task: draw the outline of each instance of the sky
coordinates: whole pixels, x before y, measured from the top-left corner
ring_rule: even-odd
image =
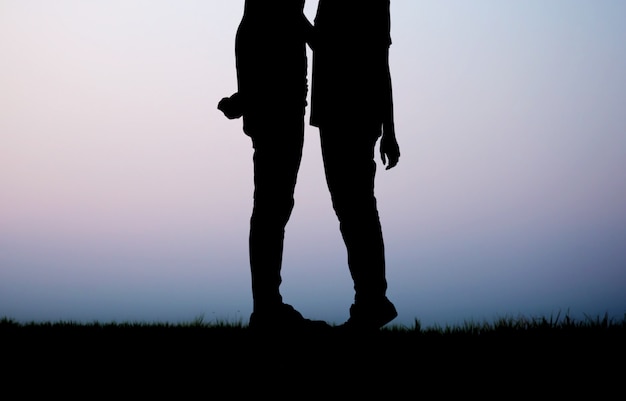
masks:
[[[218,101],[236,91],[234,36],[243,11],[244,0],[0,0],[0,316],[22,321],[131,322],[248,321],[252,306],[247,248],[252,196],[252,146],[239,120],[228,120],[216,108]],[[626,3],[621,0],[391,0],[392,44],[390,55],[397,135],[401,150],[399,166],[386,171],[377,156],[376,192],[386,245],[388,296],[398,307],[397,325],[445,326],[507,318],[623,318],[626,313],[626,112]],[[317,127],[306,126],[303,160],[296,189],[296,204],[286,231],[282,297],[308,317],[340,324],[347,318],[354,295],[346,255],[324,179]],[[318,1],[306,1],[306,15],[313,21]]]

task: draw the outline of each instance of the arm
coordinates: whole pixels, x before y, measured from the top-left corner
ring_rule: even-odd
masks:
[[[302,14],[302,28],[304,32],[304,37],[306,42],[313,51],[314,48],[314,27],[311,23],[306,16],[307,15]]]
[[[386,97],[384,102],[383,127],[382,135],[380,145],[380,153],[383,164],[387,164],[386,171],[396,166],[399,160],[400,154],[399,146],[396,137],[395,130],[393,104],[393,95],[391,77],[389,66],[389,53],[387,49],[386,55],[385,78],[384,76],[385,90],[384,92]]]

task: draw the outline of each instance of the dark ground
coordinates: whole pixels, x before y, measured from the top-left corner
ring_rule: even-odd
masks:
[[[174,393],[177,399],[204,398],[249,398],[245,394],[256,397],[262,395],[296,400],[322,396],[330,399],[371,397],[380,394],[425,399],[436,398],[431,394],[488,397],[500,394],[506,400],[512,395],[531,394],[538,396],[592,393],[595,399],[611,389],[623,393],[626,330],[623,325],[609,329],[550,330],[489,332],[480,335],[457,333],[437,334],[414,331],[383,330],[373,335],[303,334],[285,333],[266,335],[251,332],[245,328],[76,326],[14,326],[4,323],[0,328],[0,338],[3,347],[4,387],[25,381],[36,384],[35,388],[69,392],[91,398],[91,392],[120,392],[131,398]]]

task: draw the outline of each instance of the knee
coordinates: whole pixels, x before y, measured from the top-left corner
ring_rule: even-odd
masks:
[[[275,224],[281,226],[285,226],[289,218],[294,207],[294,201],[293,197],[287,197],[285,198],[259,199],[255,197],[253,209],[252,220],[259,223],[264,222],[268,224]]]

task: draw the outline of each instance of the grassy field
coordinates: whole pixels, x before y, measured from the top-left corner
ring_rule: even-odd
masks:
[[[547,317],[504,317],[489,321],[480,322],[469,320],[460,325],[435,326],[423,327],[417,318],[411,327],[389,324],[373,336],[381,338],[433,340],[431,339],[457,339],[542,337],[565,336],[598,336],[608,338],[623,336],[626,331],[626,312],[622,319],[609,318],[608,315],[587,318],[583,320],[576,320],[567,315],[563,316],[559,315]],[[8,317],[0,318],[0,335],[39,335],[78,334],[87,336],[96,335],[100,336],[135,335],[143,334],[150,335],[158,334],[191,335],[198,333],[209,336],[254,336],[243,321],[232,322],[219,320],[207,323],[202,316],[190,322],[177,323],[161,322],[99,322],[81,323],[70,321],[44,322],[21,322]],[[332,329],[328,335],[335,336]]]
[[[181,395],[198,387],[226,386],[234,396],[250,386],[259,386],[259,391],[271,396],[277,391],[288,392],[282,385],[287,382],[307,389],[309,395],[341,388],[349,394],[366,394],[375,389],[419,392],[433,386],[447,395],[457,390],[468,397],[475,386],[491,394],[501,385],[518,394],[530,392],[537,386],[561,396],[591,390],[596,397],[613,388],[621,392],[625,375],[626,315],[620,320],[600,317],[577,321],[568,317],[530,318],[504,318],[491,322],[467,322],[460,326],[422,327],[417,320],[413,327],[387,326],[374,335],[360,336],[336,334],[278,333],[263,335],[251,331],[241,322],[205,322],[201,319],[181,324],[127,322],[123,323],[19,322],[8,318],[0,319],[0,338],[4,348],[2,365],[10,368],[10,375],[4,374],[5,383],[11,383],[11,374],[43,380],[63,378],[97,388],[117,388],[124,385],[150,389],[176,387]]]

